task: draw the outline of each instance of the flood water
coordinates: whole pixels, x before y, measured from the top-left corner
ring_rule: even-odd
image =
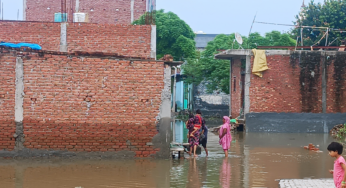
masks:
[[[333,160],[328,154],[326,147],[333,139],[326,134],[277,134],[255,133],[242,133],[232,134],[236,142],[232,144],[229,158],[225,159],[223,152],[218,143],[218,137],[210,132],[208,138],[209,157],[205,157],[204,150],[198,158],[163,160],[144,160],[140,159],[134,160],[94,160],[90,161],[37,159],[16,161],[17,160],[0,160],[0,187],[9,188],[73,188],[77,187],[90,188],[139,187],[217,187],[247,188],[254,187],[278,187],[278,179],[305,178],[333,178],[327,171],[333,167]],[[305,150],[301,147],[310,143],[317,145],[324,151],[320,153]]]

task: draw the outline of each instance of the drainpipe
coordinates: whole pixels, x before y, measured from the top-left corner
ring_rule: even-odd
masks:
[[[177,67],[173,66],[173,67],[175,70],[174,78],[173,93],[173,101],[172,114],[174,114],[173,117],[173,123],[172,121],[173,129],[173,143],[177,142],[176,141],[175,128],[175,110],[176,94],[176,79],[177,71]]]

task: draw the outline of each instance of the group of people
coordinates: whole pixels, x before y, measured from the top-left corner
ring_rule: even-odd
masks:
[[[191,114],[189,115],[189,119],[186,123],[186,127],[189,131],[188,135],[187,135],[190,148],[189,154],[191,157],[193,149],[193,153],[194,157],[197,157],[196,153],[197,147],[198,145],[202,145],[206,153],[206,156],[208,156],[207,144],[208,128],[206,125],[204,118],[202,116],[201,110],[197,110],[195,115]]]
[[[206,153],[206,156],[208,156],[207,144],[208,128],[204,119],[202,116],[201,110],[197,110],[195,115],[191,114],[189,115],[189,119],[186,123],[186,127],[189,131],[188,135],[187,135],[190,148],[189,155],[191,156],[193,151],[193,156],[197,158],[196,152],[198,145],[202,145]],[[225,154],[225,157],[228,157],[228,151],[230,147],[232,141],[231,130],[231,120],[229,117],[225,116],[223,118],[223,124],[220,128],[219,133],[219,143],[222,147]],[[232,121],[233,123],[236,121]]]

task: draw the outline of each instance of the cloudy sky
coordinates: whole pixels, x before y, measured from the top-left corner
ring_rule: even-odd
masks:
[[[157,9],[164,9],[175,13],[189,24],[194,31],[202,31],[209,34],[226,34],[236,32],[246,35],[249,33],[252,22],[256,13],[257,13],[256,21],[261,22],[265,22],[287,24],[291,24],[295,20],[295,16],[299,11],[303,0],[157,0]],[[18,9],[19,11],[19,19],[23,19],[23,0],[1,0],[4,5],[4,19],[11,20],[17,20]],[[272,30],[285,31],[289,31],[291,27],[259,24],[255,23],[251,32],[259,32],[263,34]],[[322,2],[325,0],[315,0],[315,2]]]

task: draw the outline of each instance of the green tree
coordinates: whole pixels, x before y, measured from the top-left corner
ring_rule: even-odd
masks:
[[[216,90],[229,94],[229,78],[230,62],[227,60],[217,60],[214,58],[215,54],[220,53],[221,50],[234,49],[239,49],[239,46],[237,42],[235,42],[235,33],[228,35],[221,34],[216,36],[216,37],[213,41],[209,42],[205,50],[199,53],[198,58],[189,58],[187,62],[183,67],[184,73],[187,77],[185,81],[188,83],[192,83],[199,84],[203,81],[206,81],[207,85],[208,92],[218,91]],[[293,46],[296,44],[295,40],[291,39],[289,34],[285,33],[283,34],[277,31],[273,31],[269,33],[266,33],[264,37],[257,33],[251,33],[249,38],[243,36],[243,43],[242,47],[248,49],[256,48],[258,46]]]
[[[345,16],[346,8],[346,0],[332,0],[326,1],[322,4],[320,3],[316,3],[312,0],[306,8],[298,15],[296,15],[296,20],[295,24],[302,26],[325,27],[337,29],[346,29],[346,14]],[[326,32],[326,29],[312,28],[303,28],[303,34],[304,46],[317,45],[324,46],[326,43],[326,37],[323,38]],[[330,30],[328,38],[328,46],[331,41],[336,41],[332,45],[340,45],[342,40],[344,40],[346,36],[346,32],[342,33],[334,30]],[[292,30],[292,34],[295,38],[301,36],[300,27],[298,27]]]
[[[195,35],[189,25],[184,22],[186,21],[181,20],[177,15],[172,12],[164,12],[164,10],[156,11],[157,40],[157,58],[159,59],[167,54],[171,54],[175,60],[183,60],[189,58],[194,58],[196,54],[195,43],[194,39]],[[146,13],[137,20],[132,23],[138,25],[145,25]]]

